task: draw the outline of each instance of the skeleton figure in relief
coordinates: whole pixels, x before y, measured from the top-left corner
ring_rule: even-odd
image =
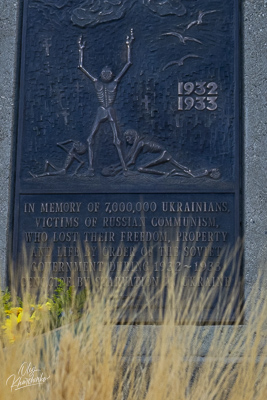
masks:
[[[128,35],[126,40],[127,52],[127,62],[119,74],[114,78],[111,70],[109,67],[105,67],[102,71],[100,76],[101,80],[98,79],[89,73],[83,66],[83,53],[85,46],[85,42],[82,41],[82,36],[80,37],[78,42],[79,50],[79,63],[78,68],[94,83],[96,94],[100,104],[98,108],[97,113],[92,130],[87,140],[88,144],[89,162],[89,176],[94,176],[94,167],[93,169],[94,154],[93,150],[94,138],[98,130],[101,123],[108,121],[113,131],[113,142],[117,149],[121,165],[125,175],[126,175],[127,167],[121,149],[121,142],[118,136],[118,130],[116,120],[116,114],[113,107],[116,97],[118,84],[130,67],[132,63],[131,58],[131,45],[134,39],[133,30],[132,28],[129,37]]]

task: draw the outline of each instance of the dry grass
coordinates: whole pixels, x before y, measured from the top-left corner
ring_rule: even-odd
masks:
[[[29,335],[27,324],[21,324],[19,336],[14,344],[0,346],[0,399],[55,400],[81,399],[96,400],[217,400],[266,400],[267,392],[266,364],[267,350],[267,302],[259,284],[246,303],[255,305],[245,325],[241,325],[242,313],[234,325],[197,326],[193,323],[202,315],[206,305],[211,301],[213,295],[210,290],[199,292],[193,288],[189,292],[174,284],[175,276],[168,277],[167,310],[162,317],[162,324],[153,326],[124,324],[116,326],[116,322],[122,318],[122,311],[129,308],[129,299],[122,303],[119,295],[125,289],[121,286],[112,290],[107,286],[100,288],[96,285],[90,288],[84,308],[83,317],[78,321],[73,320],[73,315],[65,321],[66,326],[50,332],[50,321],[44,319],[38,326],[37,330]],[[41,385],[11,391],[12,377],[6,382],[12,374],[19,376],[19,369],[24,362],[41,370],[34,375],[50,378]],[[146,292],[148,306],[146,312],[153,312],[152,305],[156,302],[160,303],[164,293],[165,281],[156,293]],[[232,304],[225,308],[223,323],[228,321]],[[40,296],[48,295],[44,287]]]

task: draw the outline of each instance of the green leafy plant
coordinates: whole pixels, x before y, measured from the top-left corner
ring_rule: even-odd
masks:
[[[57,328],[80,317],[86,300],[86,294],[84,290],[77,294],[72,286],[68,287],[62,279],[57,279],[58,284],[51,298],[44,299],[41,301],[35,301],[29,293],[24,293],[24,301],[17,296],[15,304],[12,298],[11,292],[8,288],[0,294],[0,304],[1,331],[2,344],[8,342],[13,343],[22,338],[23,335],[28,337],[36,335],[52,329]]]

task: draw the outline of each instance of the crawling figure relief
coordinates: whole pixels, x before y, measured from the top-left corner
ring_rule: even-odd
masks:
[[[76,160],[78,164],[73,174],[76,175],[77,173],[84,164],[84,161],[81,160],[79,156],[83,155],[87,153],[88,149],[86,145],[80,142],[70,139],[63,142],[57,143],[57,145],[64,150],[67,154],[64,165],[61,169],[56,167],[46,159],[45,164],[44,172],[40,174],[34,174],[30,172],[31,176],[35,178],[39,177],[50,176],[62,175],[66,174],[72,164]],[[72,144],[70,148],[67,147],[68,144]]]

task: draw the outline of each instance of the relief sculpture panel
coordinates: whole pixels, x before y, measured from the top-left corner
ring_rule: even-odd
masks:
[[[82,290],[93,272],[97,273],[106,268],[107,282],[97,277],[99,286],[107,284],[116,287],[123,280],[129,297],[134,286],[159,287],[163,274],[174,272],[177,285],[188,287],[216,287],[217,293],[206,320],[219,323],[223,310],[218,298],[226,305],[235,290],[236,304],[242,299],[242,271],[235,255],[226,268],[224,263],[241,235],[240,179],[239,40],[238,1],[195,0],[85,0],[25,0],[24,4],[21,52],[20,95],[17,148],[13,249],[15,266],[25,248],[30,260],[29,268],[33,287],[40,285],[44,269],[49,270],[49,286],[53,286],[59,277]],[[234,321],[239,311],[236,305],[232,311],[230,320]],[[156,311],[152,319],[144,322],[159,322]],[[70,278],[75,271],[75,279]]]

